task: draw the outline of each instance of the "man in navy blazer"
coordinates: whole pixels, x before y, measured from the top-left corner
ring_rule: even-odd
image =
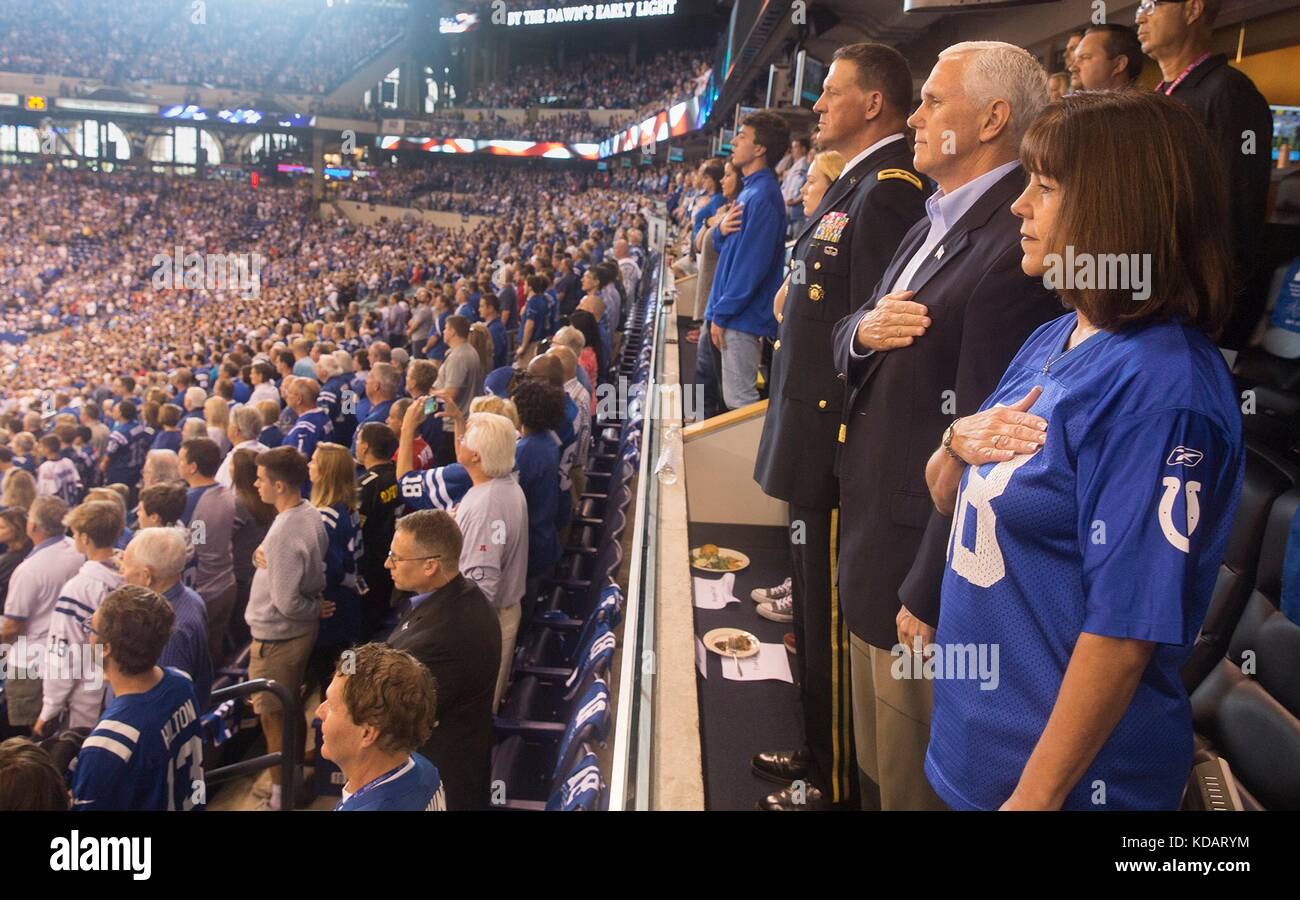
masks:
[[[836,470],[840,486],[839,593],[850,636],[854,731],[865,806],[887,809],[943,809],[924,774],[923,763],[929,736],[931,683],[894,677],[893,665],[919,635],[923,646],[933,643],[948,526],[934,509],[925,481],[925,464],[953,417],[975,412],[999,380],[1016,351],[1037,326],[1062,312],[1055,295],[1020,270],[1019,221],[1009,209],[1027,181],[1018,159],[1021,136],[1047,102],[1047,74],[1026,50],[999,42],[969,42],[945,49],[922,89],[922,102],[906,123],[915,130],[914,166],[940,186],[926,202],[927,215],[906,234],[870,300],[836,324],[833,339],[835,365],[847,385]],[[899,594],[925,543],[938,539],[941,553],[922,553],[924,573],[913,584],[925,597],[925,612],[904,605]]]

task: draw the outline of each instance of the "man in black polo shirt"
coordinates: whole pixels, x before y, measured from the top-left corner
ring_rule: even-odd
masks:
[[[1243,348],[1264,308],[1265,292],[1245,290],[1253,275],[1264,222],[1270,176],[1272,117],[1267,102],[1247,75],[1229,66],[1225,54],[1210,54],[1214,22],[1221,7],[1221,0],[1142,0],[1138,7],[1136,20],[1142,51],[1158,62],[1163,76],[1156,89],[1187,104],[1205,124],[1224,164],[1231,211],[1238,303],[1219,341],[1222,346],[1237,349]]]

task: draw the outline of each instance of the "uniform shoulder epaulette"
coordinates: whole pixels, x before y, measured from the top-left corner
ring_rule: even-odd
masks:
[[[903,180],[910,183],[919,190],[924,190],[923,185],[920,179],[913,173],[907,170],[898,168],[888,168],[879,171],[877,177],[878,181],[894,179]]]

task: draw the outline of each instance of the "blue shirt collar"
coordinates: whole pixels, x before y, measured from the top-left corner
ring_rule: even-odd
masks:
[[[56,536],[47,539],[37,544],[32,548],[31,553],[33,555],[38,552],[62,542],[65,539],[64,536]]]
[[[421,594],[412,596],[409,600],[412,611],[413,610],[417,609],[420,605],[432,596],[437,591],[435,590]]]
[[[962,185],[949,194],[945,194],[941,187],[926,200],[926,211],[932,225],[937,227],[945,233],[998,181],[1020,164],[1018,160],[1013,160],[983,174]]]

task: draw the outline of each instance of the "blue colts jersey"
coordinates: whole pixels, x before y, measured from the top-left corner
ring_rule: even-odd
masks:
[[[1022,347],[985,407],[1016,404],[1036,385],[1044,390],[1030,411],[1048,421],[1045,444],[1035,453],[966,469],[958,494],[949,543],[936,641],[948,660],[960,649],[968,663],[965,676],[952,665],[934,680],[934,702],[926,771],[939,796],[952,808],[995,809],[1010,796],[1047,723],[1080,633],[1155,643],[1154,652],[1122,719],[1063,804],[1070,809],[1176,809],[1192,760],[1192,715],[1179,674],[1206,612],[1241,490],[1244,466],[1241,418],[1230,374],[1219,351],[1200,332],[1175,322],[1144,324],[1114,333],[1100,332],[1064,353],[1077,318],[1073,313],[1040,327]]]
[[[472,480],[463,466],[457,462],[444,466],[410,472],[401,479],[400,486],[402,500],[408,512],[427,509],[449,510],[457,505],[472,486]]]
[[[114,698],[84,743],[77,757],[73,785],[73,811],[116,810],[170,811],[200,809],[205,803],[203,748],[195,690],[189,676],[177,669],[166,668],[162,680],[149,691]]]
[[[445,794],[438,771],[434,765],[418,753],[413,753],[402,766],[347,796],[335,807],[335,811],[446,811]]]
[[[109,460],[105,481],[109,484],[117,482],[132,486],[138,481],[148,452],[151,448],[155,435],[153,431],[137,420],[129,423],[120,423],[114,426],[109,435],[106,450],[106,454]]]
[[[285,434],[282,445],[294,447],[310,460],[318,443],[332,441],[334,436],[334,426],[328,410],[317,407],[300,415],[290,430]]]

